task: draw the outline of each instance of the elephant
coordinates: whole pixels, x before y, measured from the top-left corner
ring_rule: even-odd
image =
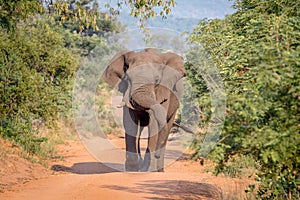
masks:
[[[169,133],[175,119],[176,113],[179,107],[179,103],[184,89],[182,79],[186,74],[184,67],[184,61],[182,57],[177,54],[171,52],[161,53],[152,48],[148,48],[137,52],[133,51],[123,51],[114,56],[114,57],[103,73],[102,77],[105,82],[114,87],[117,87],[119,91],[123,93],[123,98],[122,102],[123,110],[123,124],[125,131],[126,154],[125,167],[125,171],[153,171],[164,172],[164,156]],[[144,158],[141,157],[140,143],[140,136],[143,128],[148,126],[148,140],[147,147]]]

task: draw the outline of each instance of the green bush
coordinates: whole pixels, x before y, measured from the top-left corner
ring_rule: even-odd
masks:
[[[222,134],[222,138],[214,150],[209,156],[219,164],[218,172],[222,172],[235,155],[249,155],[259,162],[259,171],[256,175],[259,186],[257,196],[262,199],[299,199],[300,170],[300,128],[299,124],[300,118],[299,110],[300,106],[300,42],[299,37],[300,27],[299,2],[289,0],[271,1],[249,1],[239,0],[234,4],[238,11],[222,20],[202,20],[189,38],[192,43],[201,44],[205,51],[210,54],[210,58],[218,67],[225,83],[227,104],[226,117]],[[189,76],[197,92],[205,97],[210,93],[203,87],[199,87],[198,83],[202,84],[201,76]],[[209,101],[200,101],[200,107],[209,107]],[[202,144],[198,141],[197,149]]]
[[[55,32],[45,23],[38,21],[31,24],[20,24],[17,30],[13,32],[7,32],[6,30],[0,29],[2,37],[0,41],[0,115],[1,122],[0,125],[0,133],[2,137],[13,139],[27,150],[34,153],[38,151],[38,143],[44,142],[45,138],[39,138],[35,133],[40,124],[48,123],[58,118],[59,112],[65,112],[70,107],[71,97],[71,86],[77,65],[76,57],[72,56],[69,50],[65,48],[63,38]]]
[[[46,156],[45,144],[50,142],[48,136],[44,137],[37,136],[39,128],[46,124],[55,127],[55,121],[60,117],[70,117],[73,84],[76,70],[80,63],[80,59],[88,57],[99,56],[109,52],[110,48],[102,36],[108,32],[113,31],[118,31],[119,28],[116,21],[99,13],[97,4],[94,0],[91,8],[90,2],[80,1],[81,4],[71,8],[68,3],[72,4],[75,2],[57,2],[53,4],[47,1],[44,8],[41,1],[34,0],[10,1],[0,1],[0,6],[2,11],[0,14],[0,34],[2,35],[0,41],[0,137],[12,140],[23,147],[26,151],[36,154],[42,154]],[[95,31],[91,28],[97,25],[99,29]],[[84,16],[77,16],[79,12]],[[54,13],[52,9],[57,9]],[[85,15],[87,11],[89,15]]]

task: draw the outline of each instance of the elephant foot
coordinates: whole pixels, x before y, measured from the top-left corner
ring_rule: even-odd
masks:
[[[144,160],[141,167],[140,168],[140,172],[147,172],[149,169],[151,158],[150,157],[150,153],[146,152],[145,155]]]
[[[157,163],[157,159],[155,157],[154,153],[152,153],[146,152],[144,159],[144,161],[142,167],[140,169],[141,172],[157,172],[158,170],[157,165],[158,167]]]
[[[134,172],[139,171],[139,167],[138,164],[132,163],[126,161],[125,164],[125,171],[132,172]]]
[[[157,158],[157,168],[158,170],[156,171],[160,172],[164,172],[164,160],[165,148],[163,148],[158,150],[154,153],[159,155],[159,158]]]
[[[137,154],[129,153],[131,154],[126,156],[125,167],[125,171],[134,172],[140,171],[139,170],[140,166],[142,161],[140,159],[143,159],[141,158],[139,159],[139,156]]]

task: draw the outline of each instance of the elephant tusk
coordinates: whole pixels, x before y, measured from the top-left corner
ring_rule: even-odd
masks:
[[[123,101],[118,105],[115,107],[120,108],[121,108],[125,106],[127,104]]]

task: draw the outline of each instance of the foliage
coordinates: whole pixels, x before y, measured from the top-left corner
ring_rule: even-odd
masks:
[[[121,31],[121,27],[117,27],[118,22],[110,18],[106,20],[100,20],[97,23],[99,26],[104,28],[103,30],[95,31],[90,29],[83,32],[78,31],[80,26],[76,23],[70,24],[72,23],[64,23],[63,26],[60,26],[59,23],[55,17],[47,16],[43,18],[45,18],[46,23],[50,25],[50,27],[56,32],[60,34],[63,39],[64,47],[70,49],[72,53],[80,56],[85,57],[93,54],[93,50],[98,49],[99,45],[103,47],[103,51],[108,51],[109,48],[105,45],[106,42],[104,36],[109,36],[113,32],[117,32]],[[97,56],[102,56],[101,54]]]
[[[97,19],[99,19],[100,15],[97,1],[93,0],[60,0],[56,1],[48,0],[22,0],[18,1],[12,0],[0,0],[0,25],[5,28],[9,30],[15,29],[17,25],[21,20],[25,20],[31,17],[36,17],[36,15],[44,13],[52,14],[56,14],[61,22],[71,21],[79,24],[80,30],[88,29],[92,28],[98,31],[97,23]]]
[[[226,88],[227,102],[227,116],[222,134],[222,138],[210,155],[218,164],[219,173],[226,168],[227,164],[235,155],[249,155],[259,162],[259,171],[256,179],[259,184],[257,196],[262,199],[298,199],[300,194],[299,190],[300,180],[299,170],[300,158],[300,116],[299,112],[300,104],[300,67],[300,54],[299,37],[300,29],[299,2],[290,0],[268,1],[254,1],[238,0],[235,4],[236,12],[222,20],[202,20],[190,36],[190,41],[195,44],[200,44],[211,55],[210,59],[217,65],[222,76]],[[195,75],[188,75],[198,93],[208,96],[208,91],[198,85],[197,82],[201,84],[201,74]],[[209,107],[209,101],[199,101],[203,108]],[[197,147],[202,144],[198,143]]]
[[[63,39],[46,24],[42,22],[37,22],[31,25],[19,25],[17,30],[13,33],[9,34],[5,34],[5,30],[1,29],[0,54],[0,105],[0,120],[0,133],[2,137],[13,139],[28,151],[33,153],[39,151],[39,144],[45,141],[47,138],[40,138],[34,135],[37,128],[45,122],[50,122],[57,118],[59,112],[65,111],[70,104],[71,96],[70,92],[72,80],[77,66],[76,59],[72,58],[71,52],[63,46]]]
[[[20,20],[24,20],[26,19],[33,14],[39,13],[43,11],[38,0],[17,0],[19,1],[13,0],[0,0],[0,26],[9,30],[11,30],[15,28],[17,24]]]
[[[11,13],[16,19],[13,29],[4,26],[0,30],[3,36],[0,41],[0,66],[1,70],[0,75],[0,136],[11,140],[20,145],[28,152],[45,156],[48,151],[45,147],[49,142],[48,135],[39,134],[39,129],[45,124],[55,127],[56,121],[60,116],[68,117],[70,113],[72,96],[73,83],[75,72],[78,66],[80,58],[91,56],[93,53],[100,57],[109,52],[110,48],[102,36],[109,32],[121,30],[116,26],[117,22],[111,18],[98,19],[97,24],[102,30],[95,31],[90,28],[80,32],[80,24],[77,20],[71,21],[65,21],[61,27],[61,16],[54,14],[50,15],[46,14],[40,15],[39,18],[29,18],[24,15],[23,21],[17,21],[18,17]]]
[[[176,3],[175,4],[175,0],[122,0],[118,1],[117,6],[116,8],[109,4],[104,5],[109,9],[111,13],[116,14],[120,14],[120,11],[124,5],[128,7],[130,10],[130,15],[135,17],[139,19],[140,27],[144,29],[145,23],[149,20],[147,19],[152,18],[158,15],[158,14],[164,18],[168,17],[167,16],[171,11],[171,7],[175,7]]]
[[[18,1],[12,0],[0,0],[0,26],[10,30],[14,29],[19,21],[28,19],[29,17],[44,13],[55,14],[58,16],[61,23],[70,22],[76,22],[79,26],[80,31],[94,29],[92,30],[99,31],[102,27],[97,26],[98,21],[102,19],[106,19],[109,17],[107,11],[105,14],[101,14],[99,10],[99,4],[97,0],[58,0],[54,1],[50,0],[22,0]],[[110,14],[117,15],[122,7],[127,6],[131,11],[129,14],[139,19],[140,25],[143,28],[148,19],[157,15],[158,14],[165,18],[171,11],[171,7],[175,6],[175,0],[120,0],[115,5],[112,3],[106,3],[105,7],[109,10]]]
[[[59,19],[62,23],[67,21],[76,22],[77,22],[81,31],[84,30],[92,28],[96,30],[100,29],[97,26],[96,22],[99,17],[98,5],[97,1],[93,0],[59,0],[54,2],[50,1],[48,4],[46,0],[48,11],[50,13],[55,12],[56,15],[59,16]]]
[[[165,18],[158,16],[151,18],[147,21],[147,27],[156,27],[172,29],[172,30],[180,32],[185,32],[192,33],[193,27],[197,25],[200,19],[205,18],[224,18],[226,14],[233,13],[234,9],[231,7],[233,2],[226,0],[213,0],[209,1],[203,0],[188,0],[188,4],[186,0],[176,0],[176,6],[172,10],[170,14]],[[129,10],[125,8],[121,10],[118,18],[122,23],[129,27],[136,27],[136,19],[128,15]]]

